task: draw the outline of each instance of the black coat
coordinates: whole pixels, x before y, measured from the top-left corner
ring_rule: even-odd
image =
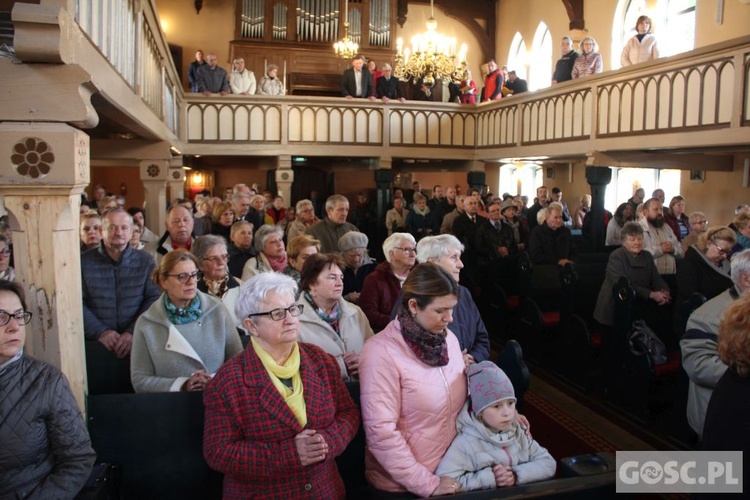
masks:
[[[502,258],[498,251],[498,247],[507,247],[510,255],[516,254],[518,250],[514,237],[513,230],[509,225],[498,222],[500,226],[500,230],[496,230],[489,220],[479,226],[476,231],[476,253],[478,256],[480,265],[488,265],[494,261]]]
[[[452,231],[453,235],[461,241],[465,248],[466,259],[464,259],[464,264],[470,264],[466,261],[471,257],[472,259],[476,255],[475,250],[477,229],[488,220],[482,216],[476,215],[476,221],[474,224],[467,214],[463,213],[456,218],[453,224]]]
[[[709,300],[723,292],[733,285],[731,278],[728,273],[729,265],[724,269],[717,267],[705,259],[703,255],[695,248],[691,246],[685,253],[684,258],[679,262],[676,275],[677,285],[677,305],[689,298],[692,293],[697,292],[703,294]]]
[[[377,95],[380,97],[386,97],[390,99],[396,99],[404,97],[399,80],[394,77],[388,79],[384,76],[382,76],[377,79],[376,85]]]
[[[555,230],[552,229],[545,223],[534,228],[531,232],[529,247],[529,252],[532,262],[536,264],[557,264],[559,260],[564,259],[572,260],[575,256],[576,252],[571,233],[569,229],[563,226]]]
[[[350,68],[344,71],[342,80],[341,89],[343,97],[351,96],[354,97],[368,97],[373,96],[375,91],[372,76],[367,67],[363,66],[362,69],[362,91],[363,95],[357,95],[356,88],[356,83],[354,69]]]

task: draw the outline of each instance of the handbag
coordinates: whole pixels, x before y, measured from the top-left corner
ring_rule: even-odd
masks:
[[[120,489],[122,474],[122,469],[120,465],[108,463],[101,463],[95,465],[86,483],[74,500],[120,500]]]
[[[629,339],[630,348],[635,354],[648,355],[652,365],[662,365],[667,363],[666,347],[664,343],[645,322],[644,320],[635,320],[632,325],[632,330]]]

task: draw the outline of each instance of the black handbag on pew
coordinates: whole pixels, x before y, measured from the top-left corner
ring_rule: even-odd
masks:
[[[644,320],[635,320],[632,325],[632,331],[630,335],[629,340],[631,351],[637,354],[644,354],[648,355],[652,365],[662,365],[667,363],[666,347],[664,343],[646,323]]]

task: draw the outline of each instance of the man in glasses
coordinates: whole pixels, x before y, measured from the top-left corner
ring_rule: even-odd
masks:
[[[296,218],[287,226],[286,235],[287,241],[291,241],[294,237],[303,235],[308,228],[319,221],[315,214],[313,202],[308,199],[304,199],[297,202],[295,209],[296,209]]]
[[[117,207],[102,217],[101,233],[102,237],[99,246],[84,253],[81,258],[83,311],[84,315],[84,332],[87,340],[97,340],[119,357],[128,357],[132,343],[132,333],[137,319],[161,294],[150,278],[155,265],[154,260],[148,253],[133,249],[130,245],[133,222],[132,217],[124,210]]]

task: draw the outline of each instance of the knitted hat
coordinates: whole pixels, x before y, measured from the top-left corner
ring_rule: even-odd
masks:
[[[514,204],[512,198],[509,198],[502,203],[501,208],[501,215],[506,209],[511,208],[517,209],[517,208]]]
[[[353,249],[362,248],[367,248],[369,240],[366,234],[356,231],[350,231],[339,238],[338,242],[339,250],[343,252]]]
[[[273,70],[277,70],[280,68],[275,64],[269,64],[267,67],[267,71],[269,72]]]
[[[484,409],[500,401],[507,399],[516,399],[514,389],[512,383],[503,370],[490,361],[482,361],[482,362],[470,365],[467,369],[468,384],[473,414],[477,415]]]

